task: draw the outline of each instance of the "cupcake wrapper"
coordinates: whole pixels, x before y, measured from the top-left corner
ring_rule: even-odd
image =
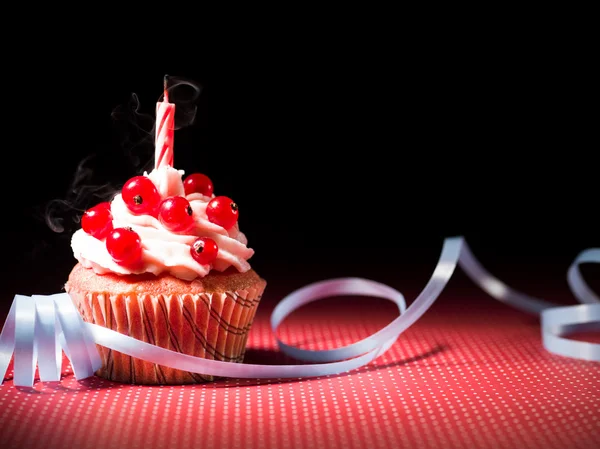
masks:
[[[264,285],[257,285],[248,289],[234,292],[175,295],[111,295],[93,292],[69,291],[71,297],[85,321],[103,326],[145,342],[193,356],[224,361],[243,362],[248,334],[264,289]],[[189,384],[215,380],[213,376],[187,372],[144,361],[98,345],[104,366],[95,373],[99,376],[114,381],[138,384]]]

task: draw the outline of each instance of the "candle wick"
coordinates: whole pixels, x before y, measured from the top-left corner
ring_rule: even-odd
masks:
[[[164,101],[167,102],[169,101],[168,96],[168,81],[169,77],[168,75],[164,75],[163,85],[164,87]]]

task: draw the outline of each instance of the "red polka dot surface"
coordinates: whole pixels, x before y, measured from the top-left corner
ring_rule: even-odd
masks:
[[[62,382],[36,383],[33,389],[16,388],[9,379],[0,388],[0,446],[4,448],[189,448],[300,448],[319,447],[346,448],[600,448],[600,364],[556,356],[542,348],[538,320],[496,302],[480,293],[476,301],[464,302],[454,290],[443,297],[381,357],[368,366],[345,374],[311,379],[250,380],[224,379],[205,384],[181,386],[141,386],[120,384],[94,377],[77,382],[65,360]],[[309,349],[325,349],[349,344],[381,328],[395,316],[394,305],[379,299],[367,306],[357,300],[341,302],[334,300],[300,310],[283,323],[279,334],[283,341]],[[279,353],[268,323],[273,304],[262,303],[250,334],[246,363],[298,363]]]

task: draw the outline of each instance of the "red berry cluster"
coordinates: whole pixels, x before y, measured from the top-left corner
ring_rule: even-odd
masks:
[[[134,215],[150,215],[158,219],[162,225],[171,232],[182,233],[187,231],[194,225],[193,211],[188,200],[180,195],[163,199],[152,181],[144,176],[136,176],[126,182],[121,192],[124,203]],[[107,250],[115,262],[125,266],[134,266],[141,260],[142,252],[141,240],[138,234],[130,228],[113,228],[110,203],[103,202],[87,210],[82,217],[82,229],[88,234],[100,240],[105,240]],[[236,224],[239,214],[238,206],[229,197],[217,196],[209,201],[206,212],[209,221],[226,229],[230,229]],[[195,240],[190,247],[190,254],[200,265],[211,264],[217,257],[218,247],[215,241],[207,237],[202,237]],[[196,173],[188,176],[184,181],[185,194],[199,193],[205,196],[212,196],[214,188],[212,181],[204,174]]]

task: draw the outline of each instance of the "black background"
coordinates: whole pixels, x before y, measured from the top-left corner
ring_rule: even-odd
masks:
[[[74,262],[69,245],[70,234],[77,229],[76,216],[99,200],[71,186],[80,163],[92,170],[83,185],[102,185],[117,189],[130,177],[139,174],[152,157],[152,120],[164,73],[192,80],[202,87],[194,123],[175,132],[175,166],[189,173],[201,171],[213,178],[217,193],[232,197],[240,206],[240,225],[256,252],[252,266],[282,293],[309,281],[335,276],[357,275],[420,288],[435,265],[444,237],[464,234],[483,263],[511,283],[536,289],[542,284],[564,288],[565,269],[581,249],[600,245],[598,228],[597,121],[588,59],[554,48],[516,53],[495,48],[418,53],[331,43],[321,48],[252,49],[214,59],[203,44],[177,58],[143,57],[124,48],[106,52],[59,52],[49,61],[6,76],[2,187],[4,195],[2,243],[3,259],[1,302],[8,303],[15,294],[51,293],[60,290]],[[52,220],[64,217],[65,232],[55,233],[47,226],[48,204],[56,206],[59,199],[70,207],[50,208]],[[139,112],[132,114],[133,93],[139,101]]]

